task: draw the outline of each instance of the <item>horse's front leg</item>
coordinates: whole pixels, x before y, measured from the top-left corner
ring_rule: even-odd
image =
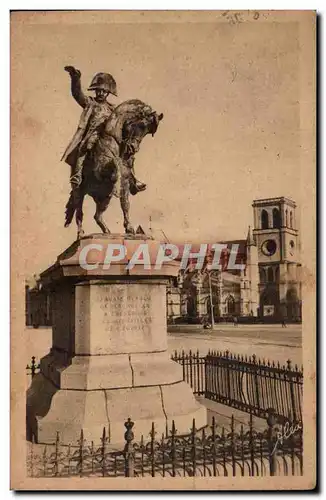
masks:
[[[84,231],[82,226],[83,218],[83,206],[84,194],[81,190],[80,188],[75,188],[73,192],[74,202],[76,210],[75,215],[77,227],[77,239],[81,239],[84,235]]]
[[[94,217],[94,218],[96,222],[99,226],[104,234],[110,234],[110,231],[108,227],[107,227],[103,218],[103,214],[107,208],[111,199],[112,195],[113,194],[108,195],[104,200],[95,200],[96,206],[96,211]]]
[[[129,214],[130,207],[129,196],[130,192],[129,191],[129,177],[125,176],[122,176],[121,181],[120,202],[124,218],[124,226],[126,234],[135,234],[135,231],[130,221]]]

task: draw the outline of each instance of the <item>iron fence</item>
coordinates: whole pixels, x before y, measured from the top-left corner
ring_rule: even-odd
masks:
[[[255,355],[251,357],[233,355],[228,352],[210,351],[204,356],[192,352],[186,353],[182,350],[181,354],[176,352],[172,355],[172,359],[182,365],[184,379],[192,388],[195,394],[204,396],[209,399],[253,414],[259,417],[267,418],[268,408],[273,408],[279,420],[285,422],[289,420],[293,422],[302,421],[303,368],[299,370],[297,364],[293,368],[289,359],[286,366],[282,366],[278,363],[257,359]]]
[[[191,387],[194,393],[212,400],[252,414],[258,417],[267,418],[268,409],[273,408],[280,422],[289,421],[293,422],[302,421],[303,367],[299,370],[297,366],[292,367],[290,359],[283,367],[278,363],[257,359],[255,355],[251,357],[233,355],[228,352],[209,351],[207,355],[201,355],[197,352],[175,352],[170,358],[182,365],[183,378]],[[39,371],[40,365],[33,356],[30,364],[26,366],[26,373],[33,378]]]
[[[169,477],[202,476],[256,476],[303,475],[302,450],[302,427],[298,424],[294,427],[276,427],[274,415],[270,409],[266,430],[258,433],[253,427],[253,418],[250,414],[249,429],[245,432],[243,426],[236,433],[233,417],[229,431],[223,427],[218,435],[214,418],[211,426],[197,431],[194,420],[188,435],[179,435],[173,421],[169,436],[163,435],[158,437],[153,423],[147,442],[143,436],[140,442],[134,442],[133,423],[130,418],[126,421],[125,444],[124,449],[120,451],[109,450],[109,442],[104,428],[99,447],[85,441],[83,431],[75,446],[62,446],[58,432],[55,444],[51,447],[31,443],[27,458],[27,469],[30,477],[69,477],[73,476],[124,477],[135,477],[154,476]]]

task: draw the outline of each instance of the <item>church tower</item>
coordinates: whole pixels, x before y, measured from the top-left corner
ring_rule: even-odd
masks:
[[[246,266],[245,270],[246,280],[246,287],[248,290],[248,315],[255,316],[259,315],[259,282],[258,261],[258,257],[257,246],[254,240],[252,231],[249,225],[247,238],[246,243]]]
[[[253,204],[254,216],[254,228],[253,235],[258,251],[259,281],[259,289],[260,303],[259,308],[260,316],[275,319],[299,320],[301,316],[300,285],[300,272],[299,242],[296,215],[296,205],[293,200],[284,197],[254,200]]]

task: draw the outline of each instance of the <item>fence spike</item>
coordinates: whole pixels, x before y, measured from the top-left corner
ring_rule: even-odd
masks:
[[[250,413],[249,420],[249,427],[251,433],[253,429],[253,415],[254,414]]]
[[[252,361],[255,365],[256,363],[256,356],[254,353],[252,356]]]
[[[292,370],[291,364],[291,360],[289,358],[287,361],[287,366],[288,370],[292,371],[290,370]]]
[[[196,433],[195,418],[193,418],[192,423],[192,432],[194,436]]]

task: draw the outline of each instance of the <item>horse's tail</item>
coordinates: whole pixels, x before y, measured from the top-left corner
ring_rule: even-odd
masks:
[[[65,209],[66,207],[65,214],[65,227],[68,227],[70,224],[73,218],[75,211],[75,206],[74,201],[73,192],[71,192],[67,203]]]

